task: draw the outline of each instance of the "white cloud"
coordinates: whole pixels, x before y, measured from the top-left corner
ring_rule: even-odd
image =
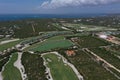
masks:
[[[48,0],[50,1],[46,1],[41,4],[40,8],[53,9],[54,9],[62,7],[68,7],[71,6],[69,7],[80,6],[93,5],[109,4],[110,3],[116,2],[120,2],[120,0]]]

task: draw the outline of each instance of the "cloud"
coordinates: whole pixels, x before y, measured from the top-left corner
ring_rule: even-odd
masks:
[[[94,5],[98,5],[109,4],[115,2],[120,2],[120,0],[48,0],[50,1],[46,1],[41,4],[40,8],[49,9],[54,9],[64,7],[76,7],[83,6]]]

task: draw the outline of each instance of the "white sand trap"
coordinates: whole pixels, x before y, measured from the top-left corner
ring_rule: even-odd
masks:
[[[18,58],[14,64],[14,66],[18,68],[21,74],[22,80],[24,80],[28,77],[27,76],[25,73],[24,75],[25,71],[23,65],[22,66],[21,61],[22,53],[18,53]]]
[[[0,42],[0,45],[5,44],[11,42],[17,41],[21,39],[10,39],[12,40],[7,40]]]
[[[65,30],[69,30],[71,29],[64,27],[60,27]]]
[[[2,73],[0,71],[0,80],[3,80]]]

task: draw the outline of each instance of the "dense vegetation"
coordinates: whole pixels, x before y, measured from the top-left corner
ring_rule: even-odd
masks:
[[[51,19],[27,19],[25,20],[20,20],[12,21],[0,22],[0,34],[9,35],[11,35],[18,38],[24,38],[34,36],[39,35],[39,32],[54,31],[59,31],[64,29],[58,28],[56,27],[51,25],[51,23],[54,21]]]
[[[120,63],[119,65],[120,60],[120,59],[119,59],[112,54],[112,52],[108,51],[103,48],[96,48],[92,49],[89,49],[99,56],[114,66],[119,69],[120,69]]]
[[[0,22],[0,34],[3,35],[11,35],[18,38],[24,38],[38,35],[40,33],[38,32],[54,31],[61,31],[66,30],[61,28],[63,26],[62,23],[71,23],[85,25],[93,25],[100,26],[111,27],[115,27],[119,29],[120,25],[119,22],[120,24],[120,19],[119,15],[117,16],[105,16],[101,17],[87,18],[83,18],[77,19],[79,18],[63,19],[28,19],[24,20],[8,21]],[[71,30],[75,30],[74,28],[70,27],[68,27],[73,29]],[[58,23],[58,25],[55,24]]]
[[[89,28],[94,25],[97,25],[94,27],[99,28],[99,26],[103,26],[106,28],[109,27],[114,27],[120,30],[120,17],[113,16],[111,17],[107,17],[91,18],[71,19],[31,19],[12,21],[0,22],[0,35],[5,37],[5,35],[11,36],[15,38],[25,38],[27,39],[24,39],[23,43],[30,43],[31,46],[26,49],[27,50],[32,50],[38,52],[42,52],[58,50],[65,49],[70,47],[74,45],[71,41],[67,40],[66,40],[64,36],[56,36],[56,33],[63,33],[64,29],[60,28],[62,27],[64,23],[71,23],[69,24],[73,27],[64,26],[77,33],[76,29],[80,29],[80,26],[86,26]],[[62,53],[68,60],[70,62],[75,65],[75,66],[78,70],[83,76],[85,80],[117,80],[114,76],[107,71],[100,65],[95,62],[94,61],[90,56],[85,53],[81,51],[76,51],[76,56],[68,57],[64,52],[64,51],[59,52]],[[114,57],[114,53],[98,47],[103,46],[109,45],[109,43],[105,42],[105,41],[95,37],[89,36],[79,36],[81,37],[76,36],[77,37],[78,37],[77,41],[75,41],[76,45],[77,45],[81,48],[88,48],[96,54],[107,61],[108,62],[113,65],[117,68],[120,69],[120,63],[119,65],[120,60],[115,55]],[[42,59],[40,54],[31,54],[27,52],[24,52],[22,56],[22,63],[25,68],[25,72],[28,76],[28,80],[46,80],[45,67],[43,64],[43,59]],[[8,63],[4,73],[2,73],[6,76],[4,78],[5,80],[9,80],[8,78],[10,77],[10,80],[17,80],[21,80],[21,78],[18,70],[14,67],[13,66],[14,61],[16,61],[18,55],[14,54],[12,56],[13,60]],[[56,69],[51,69],[55,71],[54,77],[55,76],[59,79],[55,79],[58,80],[62,78],[61,76],[68,77],[69,80],[71,79],[74,80],[72,76],[71,77],[68,69],[65,70],[68,70],[64,72],[61,63],[59,67],[58,64]],[[7,53],[4,55],[0,55],[0,71],[1,71],[4,65],[9,61],[10,57],[10,55],[14,52],[9,52],[11,53]],[[13,42],[11,42],[6,44],[0,45],[0,51],[10,48],[21,42],[21,40]],[[120,55],[120,46],[115,46],[110,48],[111,50],[116,51],[115,54]],[[51,61],[55,62],[55,64],[47,65],[53,68],[56,67],[56,63],[57,65],[58,63],[56,59]],[[54,58],[54,56],[47,56],[47,58]],[[4,41],[7,38],[2,38],[4,39],[0,39],[0,41]],[[84,35],[88,33],[83,31],[82,35]],[[120,35],[116,35],[114,36],[120,37]],[[56,31],[55,34],[53,34],[55,33],[51,31]],[[73,37],[73,35],[75,36],[77,34],[72,34]],[[105,28],[101,28],[101,32],[103,29]],[[95,30],[99,32],[99,29]],[[66,33],[62,34],[66,36]],[[42,39],[40,43],[39,39]],[[113,72],[117,73],[117,72],[113,70]],[[36,42],[34,44],[34,41],[38,41]],[[26,38],[28,37],[32,37],[30,38]],[[15,78],[18,77],[18,79]],[[36,36],[38,37],[33,37]],[[57,37],[52,37],[55,36]],[[60,68],[59,70],[57,69]]]
[[[70,57],[66,56],[64,52],[63,51],[59,51],[64,55],[65,55],[66,58],[74,65],[75,65],[75,66],[79,72],[83,75],[84,79],[85,80],[119,80],[117,78],[105,69],[100,65],[98,63],[94,62],[94,60],[88,55],[82,51],[77,51],[75,56]]]
[[[43,64],[43,60],[41,56],[42,55],[36,54],[31,54],[27,52],[25,52],[24,54],[23,52],[22,59],[22,65],[24,66],[25,70],[25,74],[27,74],[28,80],[48,80],[46,79],[45,70],[46,69],[45,66]]]
[[[115,36],[119,38],[120,38],[120,34],[116,35],[113,36]]]
[[[89,36],[83,36],[79,37],[79,38],[77,42],[80,46],[80,47],[84,48],[88,48],[95,47],[104,46],[108,45],[108,43],[95,37]]]

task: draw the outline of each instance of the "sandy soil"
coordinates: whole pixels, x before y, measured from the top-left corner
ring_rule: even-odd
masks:
[[[22,80],[25,80],[27,77],[27,75],[23,73],[25,72],[23,65],[22,66],[21,61],[22,53],[18,53],[18,58],[16,62],[15,61],[14,66],[18,68],[21,74],[22,78]]]
[[[0,80],[3,80],[1,71],[0,74]]]
[[[11,42],[18,41],[20,39],[10,39],[12,40],[8,40],[2,41],[1,40],[0,45],[5,44]]]

